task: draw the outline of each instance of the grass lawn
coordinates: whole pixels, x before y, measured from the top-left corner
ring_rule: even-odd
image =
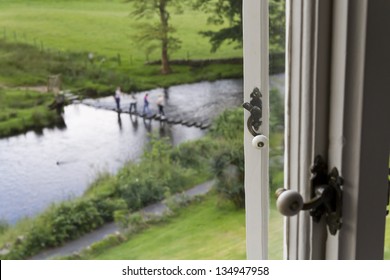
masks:
[[[110,259],[115,260],[126,259],[130,260],[157,259],[231,259],[246,259],[245,224],[245,210],[237,210],[230,204],[221,203],[215,195],[208,195],[204,200],[195,203],[189,207],[181,210],[179,215],[170,219],[165,224],[154,225],[140,233],[136,234],[128,241],[120,245],[107,250],[102,254],[92,257],[92,259]],[[282,259],[282,217],[272,208],[271,212],[270,231],[270,244],[269,253],[271,259]]]
[[[238,77],[242,75],[242,65],[215,65],[199,69],[185,66],[173,66],[173,74],[166,76],[159,75],[159,66],[145,66],[145,62],[159,59],[159,49],[147,56],[143,47],[136,44],[133,35],[137,33],[137,25],[142,23],[131,16],[131,5],[120,0],[70,1],[60,0],[56,1],[34,0],[0,1],[0,34],[1,44],[8,43],[25,43],[44,53],[34,63],[38,63],[52,72],[64,74],[66,87],[98,87],[97,84],[107,86],[104,90],[115,88],[119,82],[124,88],[131,87],[142,89],[196,81],[217,79],[227,77]],[[199,35],[199,31],[216,28],[207,24],[207,15],[189,8],[182,14],[171,14],[172,25],[177,29],[177,35],[182,42],[182,48],[170,55],[170,59],[204,59],[242,57],[242,49],[236,49],[231,45],[225,45],[216,53],[211,53],[208,39]],[[27,72],[28,76],[36,72],[27,66],[24,72],[17,71],[23,66],[14,67],[11,62],[6,64],[1,60],[5,60],[9,54],[0,52],[0,63],[6,65],[7,71],[14,71],[12,76],[0,73],[0,82],[13,85],[42,83],[47,77],[47,73],[37,72],[41,77],[24,77]],[[50,64],[55,64],[59,60],[68,67],[53,67],[53,65],[43,65],[42,60],[54,61]],[[89,52],[94,54],[93,63],[88,59]],[[24,52],[24,56],[34,57],[39,55]],[[84,72],[92,72],[86,79]],[[78,54],[77,58],[70,54]]]
[[[130,4],[120,0],[69,1],[65,0],[50,1],[40,0],[1,0],[0,5],[0,26],[1,36],[13,41],[22,41],[37,45],[40,49],[42,43],[44,48],[49,48],[66,52],[91,52],[116,58],[118,52],[124,61],[129,62],[131,57],[134,63],[143,63],[146,58],[144,50],[135,44],[132,36],[137,33],[137,24],[141,22],[136,20],[131,14],[132,9]],[[182,48],[171,55],[172,59],[189,57],[194,59],[205,58],[220,58],[242,56],[242,50],[227,45],[223,46],[219,52],[214,54],[210,53],[210,46],[207,39],[200,35],[198,31],[216,28],[207,24],[207,14],[187,8],[182,14],[171,13],[172,24],[177,30],[177,35],[182,41]],[[151,60],[159,58],[159,50],[150,56]]]
[[[39,130],[45,127],[61,123],[61,117],[54,111],[49,111],[48,106],[54,99],[51,94],[44,94],[31,91],[10,89],[0,89],[0,137],[7,136],[19,133],[24,132],[30,129]]]

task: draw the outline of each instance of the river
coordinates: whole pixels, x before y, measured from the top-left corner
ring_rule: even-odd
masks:
[[[127,114],[117,114],[116,112],[97,108],[101,106],[114,108],[113,96],[94,100],[86,100],[79,104],[65,106],[64,119],[66,127],[62,129],[44,129],[42,135],[31,132],[22,135],[0,139],[0,219],[12,224],[25,217],[35,216],[53,203],[62,201],[80,196],[99,173],[107,171],[113,174],[126,162],[130,160],[136,161],[140,156],[152,132],[169,137],[173,145],[202,137],[205,131],[198,128],[179,125],[164,125],[157,121],[145,121],[139,117],[131,117]],[[227,108],[238,106],[242,103],[242,80],[222,80],[214,82],[206,82],[170,87],[165,93],[167,95],[165,112],[168,116],[191,120],[208,121]],[[152,110],[157,111],[155,104],[158,95],[164,92],[164,88],[149,91]],[[135,94],[138,101],[138,110],[142,110],[142,99],[145,92]],[[126,95],[122,100],[122,108],[127,108],[130,99]]]

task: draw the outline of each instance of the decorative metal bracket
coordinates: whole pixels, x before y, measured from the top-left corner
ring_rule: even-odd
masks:
[[[256,131],[258,131],[262,123],[262,103],[261,99],[262,95],[259,89],[256,86],[250,95],[251,99],[249,103],[247,102],[246,101],[243,105],[244,108],[249,111],[251,115],[248,119],[247,124],[248,129],[253,136],[257,136],[261,134]]]
[[[342,191],[343,179],[339,174],[337,168],[333,168],[329,174],[326,164],[321,156],[316,156],[313,167],[311,169],[312,174],[311,183],[311,200],[304,203],[301,195],[294,191],[282,189],[278,189],[276,192],[277,198],[277,207],[282,214],[288,216],[296,215],[301,210],[309,210],[314,222],[319,222],[323,216],[324,217],[330,233],[334,236],[342,225]]]

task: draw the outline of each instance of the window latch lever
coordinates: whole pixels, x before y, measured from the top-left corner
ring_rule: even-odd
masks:
[[[327,166],[321,156],[317,156],[311,169],[312,176],[311,181],[311,199],[305,203],[302,197],[298,192],[284,189],[278,189],[276,192],[277,200],[276,202],[278,210],[285,216],[291,216],[295,215],[302,210],[309,210],[314,222],[319,222],[323,216],[324,217],[330,233],[334,236],[342,225],[342,191],[343,179],[339,174],[337,168],[333,168],[328,175]]]

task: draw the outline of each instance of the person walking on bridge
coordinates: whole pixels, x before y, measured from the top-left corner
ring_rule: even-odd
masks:
[[[131,95],[130,105],[129,107],[129,111],[130,115],[132,113],[132,109],[134,108],[134,112],[136,115],[137,111],[137,100],[133,92]]]
[[[159,110],[159,114],[162,116],[165,116],[164,108],[165,104],[165,102],[163,94],[160,94],[158,97],[157,101],[157,105]]]
[[[150,114],[149,103],[148,97],[149,95],[147,92],[144,97],[144,104],[143,111],[143,115],[148,114]]]
[[[121,108],[120,110],[120,104],[121,94],[122,96],[121,88],[118,86],[115,92],[114,98],[115,98],[116,105],[118,113],[119,111],[120,113]]]

